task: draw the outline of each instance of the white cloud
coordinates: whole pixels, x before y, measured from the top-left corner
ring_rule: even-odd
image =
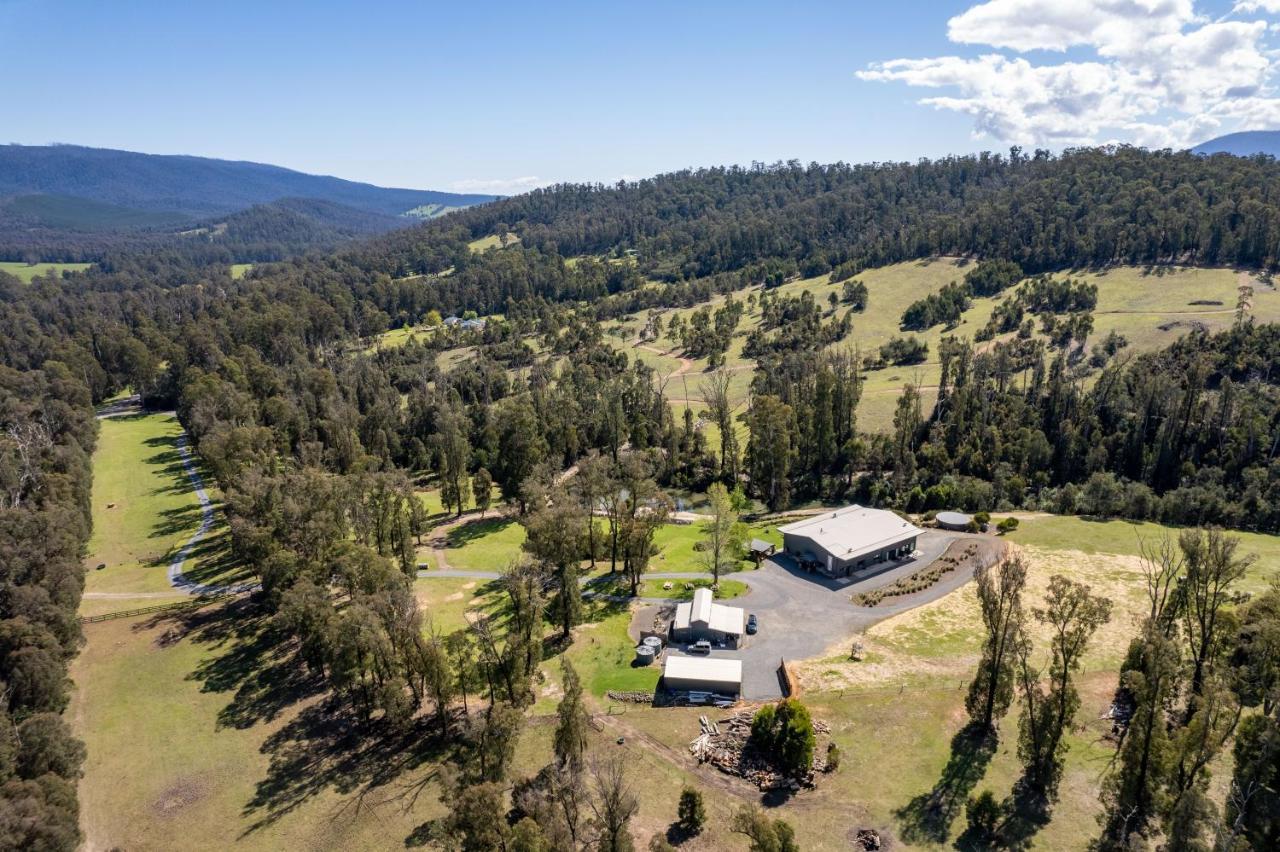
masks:
[[[522,193],[538,188],[550,185],[555,182],[535,176],[524,176],[505,179],[465,179],[454,181],[451,186],[454,191],[466,193],[476,193],[510,195]]]
[[[1240,0],[1234,4],[1233,11],[1237,12],[1246,13],[1264,12],[1270,14],[1276,14],[1280,13],[1280,0]]]
[[[1266,43],[1270,26],[1262,20],[1209,20],[1195,13],[1191,0],[1073,0],[1052,4],[1029,0],[991,0],[968,9],[948,22],[948,36],[955,43],[987,46],[1001,50],[974,57],[949,56],[877,62],[857,74],[863,81],[894,82],[946,92],[921,99],[921,104],[972,116],[975,134],[1013,143],[1055,146],[1120,141],[1157,147],[1182,147],[1227,130],[1280,126],[1280,104],[1272,85],[1274,52]],[[1073,57],[1091,50],[1092,56],[1047,62],[1029,55],[1036,51],[1063,52],[1074,49]],[[1264,0],[1263,4],[1280,7],[1280,0]]]
[[[1060,0],[1046,3],[1041,0],[991,0],[967,10],[948,21],[948,37],[956,43],[984,44],[1023,52],[1038,49],[1060,51],[1079,45],[1095,45],[1101,55],[1110,55],[1157,35],[1176,32],[1194,17],[1191,0]]]

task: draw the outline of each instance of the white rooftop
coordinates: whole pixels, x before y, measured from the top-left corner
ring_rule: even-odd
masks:
[[[714,603],[711,589],[699,588],[694,593],[692,602],[678,603],[674,625],[676,629],[684,629],[693,624],[705,625],[709,629],[728,634],[741,635],[745,632],[745,613],[743,609]]]
[[[922,532],[919,528],[890,511],[864,507],[856,504],[779,527],[779,532],[806,537],[837,559],[845,559],[871,553]]]
[[[665,658],[663,676],[678,679],[693,679],[717,682],[740,684],[742,679],[742,661],[737,659],[706,657],[694,657],[670,655]]]

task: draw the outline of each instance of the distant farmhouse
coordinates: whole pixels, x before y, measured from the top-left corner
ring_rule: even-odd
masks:
[[[779,527],[784,539],[784,550],[803,566],[816,568],[831,577],[845,577],[879,563],[909,555],[915,550],[920,529],[892,512],[853,505]]]
[[[474,319],[462,319],[456,316],[449,316],[443,320],[444,325],[448,327],[457,327],[464,331],[475,330],[479,331],[484,329],[486,325],[486,320],[482,318]]]
[[[735,648],[745,632],[745,613],[743,609],[714,603],[711,589],[701,588],[695,590],[692,601],[678,604],[671,630],[671,641],[681,643],[689,643],[705,640]]]

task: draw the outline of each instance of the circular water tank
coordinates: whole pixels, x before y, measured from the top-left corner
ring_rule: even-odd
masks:
[[[661,638],[657,636],[647,636],[642,641],[642,645],[652,648],[654,650],[655,654],[661,651],[663,643]]]
[[[939,527],[954,530],[966,530],[973,519],[970,515],[964,513],[952,511],[944,511],[937,514],[935,519]]]
[[[636,663],[645,666],[650,665],[654,660],[656,656],[655,650],[650,646],[642,644],[636,647],[635,657]]]

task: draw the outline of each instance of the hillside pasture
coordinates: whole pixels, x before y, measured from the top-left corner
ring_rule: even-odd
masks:
[[[51,274],[60,275],[64,272],[79,272],[87,269],[93,264],[85,263],[29,263],[17,261],[0,261],[0,271],[11,275],[28,284],[36,277]]]
[[[1098,304],[1094,314],[1094,330],[1085,344],[1086,351],[1112,331],[1125,335],[1132,353],[1163,348],[1196,327],[1216,332],[1232,325],[1240,285],[1252,285],[1251,315],[1259,322],[1280,321],[1280,290],[1268,280],[1246,271],[1217,268],[1119,266],[1103,270],[1075,270],[1055,275],[1085,280],[1098,286]],[[860,428],[881,433],[891,429],[894,408],[903,386],[909,382],[920,387],[926,412],[932,408],[940,375],[937,354],[943,336],[974,338],[1000,301],[1014,291],[991,297],[975,298],[954,329],[938,326],[917,333],[900,329],[901,316],[910,304],[958,280],[973,266],[968,260],[942,257],[909,262],[867,270],[853,277],[868,286],[867,309],[853,316],[853,333],[835,346],[871,355],[895,336],[915,336],[927,344],[930,352],[922,364],[887,367],[866,373],[863,397],[858,410]],[[635,341],[646,315],[636,314],[617,324],[609,342],[651,366],[666,380],[665,391],[678,413],[689,396],[694,404],[700,401],[699,383],[709,368],[706,359],[694,359],[682,366],[679,343],[665,335],[640,345]],[[760,325],[760,311],[754,307],[745,313],[726,356],[725,368],[733,372],[731,391],[740,413],[749,393],[754,362],[741,354],[747,335]],[[826,275],[783,283],[769,292],[793,297],[807,290],[825,310],[830,294],[840,294],[844,283],[832,283]],[[697,306],[660,311],[665,326],[675,314],[685,320],[702,306],[718,307],[726,297],[718,296]],[[733,294],[735,299],[744,300],[759,287]],[[840,304],[837,315],[848,309]]]

